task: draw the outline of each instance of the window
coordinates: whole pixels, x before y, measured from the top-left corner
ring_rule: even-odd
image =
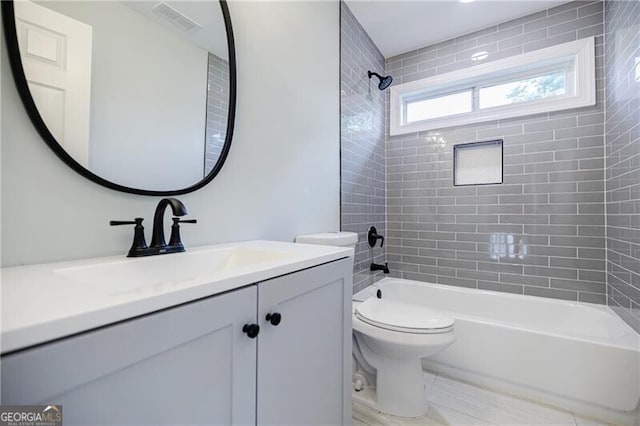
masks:
[[[461,92],[440,94],[430,97],[408,97],[405,101],[405,111],[406,123],[412,123],[420,121],[452,116],[485,109],[534,101],[565,95],[571,92],[568,75],[570,71],[559,65],[547,72],[535,71],[526,76],[504,82],[504,78],[500,78],[498,83],[486,83]],[[474,98],[478,98],[478,102],[474,109]]]
[[[412,122],[449,116],[464,113],[471,112],[472,108],[472,91],[468,90],[460,93],[448,94],[421,100],[411,101],[407,101],[406,110],[407,122]]]
[[[534,101],[567,94],[567,85],[566,71],[560,70],[546,73],[539,75],[505,83],[482,87],[479,90],[479,109],[483,109],[525,102]]]
[[[595,104],[595,46],[594,37],[588,38],[470,67],[465,69],[391,87],[391,121],[390,131],[392,135],[481,122],[586,106]]]

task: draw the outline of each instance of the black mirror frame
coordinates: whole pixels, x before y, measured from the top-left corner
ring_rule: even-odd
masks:
[[[28,115],[37,131],[47,144],[60,159],[80,175],[98,184],[111,189],[132,194],[152,196],[165,196],[186,194],[197,190],[203,187],[213,180],[220,171],[228,155],[233,135],[236,106],[236,59],[233,32],[228,6],[226,0],[218,0],[220,5],[225,25],[229,58],[229,111],[227,121],[227,131],[225,141],[218,160],[210,173],[197,183],[189,187],[177,190],[162,191],[133,188],[114,183],[94,174],[71,157],[61,146],[49,130],[39,112],[29,89],[24,71],[20,54],[15,21],[14,0],[1,0],[1,6],[2,18],[4,26],[4,33],[11,69],[18,92]]]

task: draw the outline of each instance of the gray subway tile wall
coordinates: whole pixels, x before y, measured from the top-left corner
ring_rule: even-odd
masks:
[[[222,150],[226,137],[228,111],[230,78],[228,61],[221,58],[209,51],[208,60],[207,103],[206,112],[205,151],[204,176],[209,174],[217,162]]]
[[[605,126],[606,172],[607,256],[608,304],[624,320],[640,333],[640,2],[626,1],[606,1],[605,5],[606,51],[605,57],[606,79],[606,121]]]
[[[359,233],[359,241],[356,248],[354,266],[354,293],[382,278],[382,272],[369,272],[371,262],[385,262],[386,246],[371,249],[366,240],[366,233],[370,225],[375,225],[380,234],[386,234],[385,185],[385,99],[383,92],[378,91],[376,78],[370,81],[366,71],[384,72],[384,58],[343,1],[341,7],[341,230]]]
[[[489,52],[489,61],[590,36],[596,37],[597,105],[590,107],[444,129],[387,137],[387,257],[393,276],[436,283],[595,303],[606,304],[604,181],[604,72],[603,2],[579,2],[566,4],[387,59],[385,68],[397,84],[472,66],[471,54],[483,50]],[[504,139],[504,183],[500,185],[454,187],[452,180],[453,144],[495,139]]]

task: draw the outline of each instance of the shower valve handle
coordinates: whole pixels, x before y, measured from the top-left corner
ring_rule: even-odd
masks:
[[[375,226],[371,226],[368,231],[367,234],[367,238],[369,246],[373,248],[377,244],[377,240],[381,240],[381,246],[379,247],[383,247],[384,241],[384,236],[378,234],[376,229]]]

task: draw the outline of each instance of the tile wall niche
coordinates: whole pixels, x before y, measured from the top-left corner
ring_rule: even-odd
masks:
[[[208,85],[206,117],[206,132],[204,175],[208,175],[216,164],[219,157],[226,138],[226,133],[228,113],[230,75],[228,61],[217,56],[209,52],[208,59]]]
[[[605,6],[606,47],[605,52],[606,86],[606,110],[605,133],[606,171],[607,252],[608,305],[624,320],[640,333],[640,2],[628,1],[606,1]]]
[[[388,262],[394,276],[457,286],[606,304],[605,263],[604,158],[604,79],[603,2],[578,2],[566,4],[386,59],[386,73],[393,75],[397,84],[473,66],[470,56],[477,51],[487,51],[489,61],[595,35],[596,51],[597,105],[590,107],[396,136],[387,136],[386,151]],[[452,153],[454,144],[491,139],[504,139],[504,183],[497,185],[454,187],[452,181]],[[501,240],[510,247],[502,251],[493,242]]]
[[[374,225],[380,234],[386,235],[385,187],[385,94],[378,90],[375,78],[370,81],[366,75],[369,70],[380,73],[384,72],[384,58],[343,1],[341,7],[341,230],[359,233],[359,241],[356,248],[354,268],[354,293],[382,278],[382,272],[371,273],[369,269],[371,262],[385,262],[386,247],[370,248],[365,238],[369,226]]]

